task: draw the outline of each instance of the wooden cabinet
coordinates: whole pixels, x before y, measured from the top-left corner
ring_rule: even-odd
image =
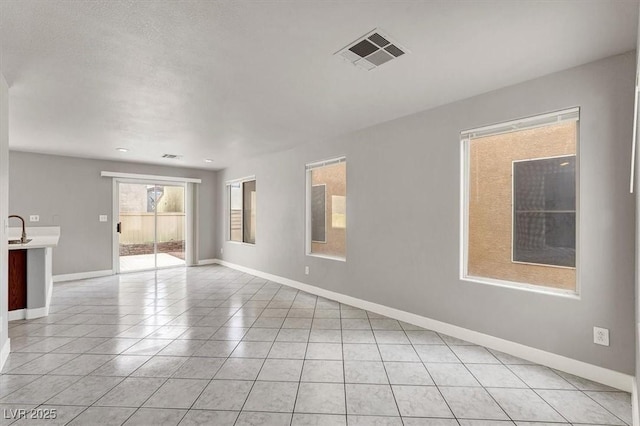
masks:
[[[8,281],[8,310],[10,311],[20,309],[25,309],[27,305],[27,250],[9,250]]]

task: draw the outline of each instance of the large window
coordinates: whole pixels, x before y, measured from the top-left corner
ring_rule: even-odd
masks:
[[[572,292],[576,292],[577,178],[577,150],[579,109],[568,110],[462,132],[464,154],[463,257],[462,273],[464,278],[485,282],[500,284],[540,286]]]
[[[307,245],[307,254],[343,260],[346,258],[346,160],[345,157],[316,163],[307,164],[307,231],[306,235]]]
[[[229,240],[232,241],[255,244],[256,232],[256,180],[252,178],[245,179],[227,182],[229,206]]]

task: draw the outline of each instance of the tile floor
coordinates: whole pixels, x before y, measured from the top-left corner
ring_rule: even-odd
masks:
[[[1,424],[138,425],[348,425],[371,426],[394,425],[488,425],[595,424],[618,425],[631,424],[630,395],[604,386],[437,333],[292,289],[220,266],[180,268],[57,284],[49,317],[9,323],[12,352],[0,378]],[[15,409],[56,409],[56,420],[10,420]]]

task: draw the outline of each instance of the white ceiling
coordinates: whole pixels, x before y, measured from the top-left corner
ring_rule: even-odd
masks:
[[[334,136],[636,48],[638,5],[636,0],[472,1],[283,1],[60,1],[2,0],[0,4],[0,68],[10,86],[10,148],[17,150],[206,168],[223,168],[243,158],[314,142],[318,143]],[[332,54],[377,26],[413,52],[368,73]],[[182,160],[162,160],[163,153],[184,155]],[[128,153],[116,152],[117,146],[131,149]],[[215,160],[205,165],[204,158]]]

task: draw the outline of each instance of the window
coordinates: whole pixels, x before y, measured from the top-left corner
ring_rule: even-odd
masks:
[[[342,260],[346,259],[346,160],[345,157],[306,165],[307,181],[307,254]]]
[[[577,150],[579,109],[568,110],[462,132],[464,156],[463,253],[462,277],[488,283],[526,286],[531,285],[571,292],[576,292],[577,178]]]
[[[513,260],[518,262],[571,267],[575,267],[576,213],[575,156],[562,156],[557,158],[514,161],[513,165],[514,207],[513,218],[514,223]]]
[[[256,226],[256,181],[253,177],[244,179],[233,181],[227,183],[229,204],[229,240],[232,241],[255,244]]]

